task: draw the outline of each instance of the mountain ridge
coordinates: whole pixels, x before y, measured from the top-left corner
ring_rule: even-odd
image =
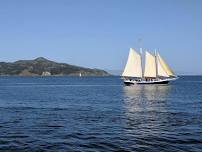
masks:
[[[20,60],[13,62],[0,62],[0,76],[25,76],[46,76],[50,75],[57,76],[79,76],[80,74],[83,76],[107,76],[111,75],[107,72],[103,70],[99,69],[93,69],[65,63],[60,63],[53,61],[50,60],[43,57],[39,57],[32,60]]]

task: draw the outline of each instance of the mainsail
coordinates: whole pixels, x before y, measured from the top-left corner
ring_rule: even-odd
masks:
[[[126,66],[125,65],[124,73],[123,71],[122,76],[127,77],[137,77],[141,78],[142,76],[142,66],[141,55],[138,53],[132,48],[130,48],[130,50]]]
[[[174,72],[172,70],[168,65],[158,53],[157,56],[157,62],[158,60],[161,66],[164,71],[164,73],[165,71],[167,75],[170,76],[175,76]],[[162,76],[164,76],[163,74]],[[162,73],[161,72],[161,74],[162,74]]]
[[[154,79],[157,75],[155,74],[157,74],[156,69],[156,61],[155,56],[154,56],[147,51],[146,50],[145,59],[145,66],[144,77],[154,77]]]

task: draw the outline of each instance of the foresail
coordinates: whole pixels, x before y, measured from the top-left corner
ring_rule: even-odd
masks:
[[[127,62],[123,73],[122,72],[122,76],[127,77],[142,77],[142,66],[141,62],[142,63],[140,54],[135,51],[134,49],[130,48],[130,50]]]
[[[168,65],[158,53],[157,57],[159,60],[161,64],[163,69],[166,71],[167,75],[171,76],[175,76],[174,72],[172,70]]]
[[[156,64],[155,57],[153,55],[146,51],[145,54],[146,52],[145,57],[145,66],[144,77],[156,77]]]
[[[158,76],[165,77],[169,77],[169,76],[166,71],[166,68],[165,70],[161,62],[159,54],[157,56],[156,62],[157,60],[157,69],[158,73],[157,71]]]

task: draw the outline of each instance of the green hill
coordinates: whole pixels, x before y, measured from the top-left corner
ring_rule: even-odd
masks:
[[[27,76],[38,76],[43,75],[66,76],[79,76],[81,72],[82,76],[106,76],[110,75],[110,74],[103,70],[97,69],[93,69],[81,67],[64,63],[59,63],[52,61],[46,59],[42,57],[40,57],[33,60],[21,60],[11,63],[4,62],[0,62],[0,75],[11,75],[16,76],[14,75]]]

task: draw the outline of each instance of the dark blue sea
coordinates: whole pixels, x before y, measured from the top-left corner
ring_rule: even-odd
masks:
[[[173,82],[168,85],[139,85],[131,87],[124,86],[119,77],[0,77],[0,151],[17,151],[21,152],[26,151],[51,151],[55,152],[60,151],[69,152],[73,151],[77,152],[108,152],[112,151],[121,152],[140,152],[144,151],[149,152],[158,152],[162,151],[169,152],[197,152],[202,151],[202,77],[196,76],[188,76],[186,77],[181,77],[177,81]]]

